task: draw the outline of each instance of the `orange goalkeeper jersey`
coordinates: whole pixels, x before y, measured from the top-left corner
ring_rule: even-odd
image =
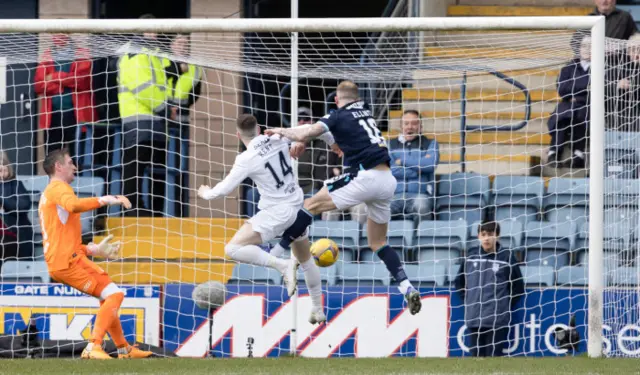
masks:
[[[81,244],[81,230],[80,213],[101,207],[98,198],[78,198],[69,184],[59,180],[53,180],[49,184],[41,195],[38,209],[43,238],[44,254],[50,272],[67,269],[74,255],[86,254],[86,245]]]

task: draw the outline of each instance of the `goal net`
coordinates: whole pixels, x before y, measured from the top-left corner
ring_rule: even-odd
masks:
[[[127,294],[119,314],[128,340],[152,345],[165,355],[235,357],[298,355],[311,357],[468,356],[491,352],[508,356],[576,355],[586,351],[590,328],[602,326],[605,356],[638,355],[638,265],[636,258],[639,195],[637,118],[640,42],[605,40],[605,134],[589,120],[592,111],[602,112],[591,71],[603,65],[593,58],[588,22],[580,32],[551,25],[542,31],[511,22],[513,31],[472,26],[410,28],[397,23],[402,31],[363,32],[363,27],[297,29],[297,49],[290,31],[273,24],[206,28],[194,19],[189,33],[168,33],[181,30],[169,22],[164,33],[103,33],[104,29],[70,33],[1,33],[0,96],[6,110],[0,119],[4,157],[3,194],[5,256],[1,271],[0,316],[0,356],[22,356],[35,348],[75,354],[90,336],[99,301],[51,280],[44,261],[37,205],[48,180],[41,167],[46,152],[61,146],[69,148],[79,170],[72,186],[80,197],[125,193],[134,204],[134,210],[104,209],[82,215],[83,242],[98,241],[111,234],[123,242],[121,261],[96,261]],[[225,198],[206,202],[197,197],[198,186],[217,184],[231,171],[236,155],[246,149],[236,136],[235,119],[242,113],[254,114],[263,128],[309,124],[337,109],[334,102],[336,85],[346,78],[355,82],[390,150],[392,171],[399,184],[391,204],[388,243],[401,256],[408,278],[423,294],[423,309],[411,317],[396,282],[367,243],[366,206],[318,215],[309,230],[310,239],[331,238],[341,247],[338,263],[322,270],[324,308],[329,322],[316,328],[307,322],[311,304],[300,270],[298,295],[289,299],[278,271],[234,263],[225,256],[224,247],[244,222],[258,211],[259,193],[249,178]],[[313,141],[294,166],[306,197],[321,189],[325,180],[344,173],[342,160],[319,141]],[[192,296],[195,286],[212,280],[226,284],[226,303],[213,312],[197,307]],[[478,238],[492,233],[481,223],[499,222],[499,253],[483,247]],[[590,267],[602,276],[605,284],[589,281]],[[295,54],[298,64],[293,87],[291,60]],[[590,133],[598,139],[594,158]],[[8,191],[13,174],[20,185]],[[594,202],[604,205],[604,214],[593,206]]]

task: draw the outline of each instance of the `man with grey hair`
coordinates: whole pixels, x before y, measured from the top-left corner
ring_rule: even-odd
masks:
[[[637,32],[637,27],[630,13],[616,8],[616,0],[595,0],[594,2],[596,7],[590,15],[601,15],[605,16],[605,36],[609,38],[628,40],[633,34]]]

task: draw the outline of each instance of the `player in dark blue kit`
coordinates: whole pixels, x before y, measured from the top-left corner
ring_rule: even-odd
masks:
[[[415,314],[421,310],[421,299],[419,293],[408,280],[398,254],[386,244],[388,225],[390,218],[390,203],[393,198],[397,183],[390,170],[390,157],[385,140],[378,129],[367,104],[359,99],[358,86],[350,81],[343,81],[338,86],[335,98],[338,110],[324,117],[314,124],[290,128],[266,129],[265,134],[278,134],[293,141],[306,142],[326,132],[331,132],[337,145],[344,155],[345,173],[332,179],[325,181],[324,187],[314,196],[305,200],[303,209],[298,212],[296,222],[283,233],[282,241],[272,250],[278,253],[288,248],[291,242],[305,233],[315,215],[336,209],[343,210],[364,202],[367,207],[368,220],[367,225],[369,246],[385,264],[390,273],[399,284],[399,289],[408,302],[410,313]],[[326,320],[323,311],[312,314],[310,323],[318,323]],[[299,144],[292,147],[294,153],[301,148]]]

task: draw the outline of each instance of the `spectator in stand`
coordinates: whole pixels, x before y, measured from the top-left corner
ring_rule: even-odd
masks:
[[[629,40],[627,46],[627,52],[622,64],[618,67],[618,78],[621,78],[615,83],[616,99],[616,108],[618,116],[618,123],[615,130],[628,131],[640,131],[640,121],[638,120],[640,116],[640,34],[635,34]]]
[[[34,236],[31,223],[28,217],[28,213],[32,206],[30,196],[21,182],[16,179],[13,167],[7,155],[4,151],[0,151],[0,205],[2,212],[0,223],[0,268],[3,260],[13,260],[17,259],[32,260],[34,256]]]
[[[402,118],[402,133],[398,138],[391,140],[389,149],[391,154],[392,172],[398,182],[394,199],[391,204],[391,213],[393,219],[404,219],[423,218],[432,213],[433,207],[435,176],[435,170],[439,162],[439,145],[435,139],[431,139],[421,134],[421,117],[418,111],[412,109],[404,111]]]
[[[165,71],[165,62],[158,56],[160,44],[157,33],[145,32],[142,37],[135,39],[120,49],[123,54],[119,62],[118,78],[119,86],[118,101],[123,130],[123,193],[131,201],[133,209],[126,211],[125,216],[162,216],[164,209],[164,180],[153,178],[153,167],[166,167],[167,111],[167,79]],[[145,184],[151,193],[149,201],[150,207],[146,207],[141,193]],[[154,18],[150,15],[145,15],[140,18]]]
[[[201,67],[185,62],[189,55],[189,36],[184,34],[179,34],[171,41],[171,51],[174,57],[181,61],[165,61],[167,78],[169,89],[170,116],[169,130],[178,134],[176,141],[178,149],[176,154],[169,156],[176,158],[176,165],[180,166],[183,157],[188,157],[188,149],[183,150],[183,141],[188,142],[190,138],[189,133],[190,109],[200,97],[202,83],[203,71]],[[179,175],[176,182],[178,190],[175,216],[180,217],[188,216],[188,207],[189,195],[187,183],[188,179],[187,171],[183,170]]]
[[[574,168],[585,168],[585,153],[587,142],[587,133],[589,122],[589,105],[591,37],[585,36],[581,42],[579,56],[562,68],[557,81],[557,90],[561,100],[547,122],[551,137],[551,144],[547,157],[548,166],[555,168],[563,166]],[[568,161],[562,160],[562,153],[566,145],[571,145],[571,156]]]
[[[75,158],[76,125],[94,122],[98,118],[96,112],[92,90],[92,63],[88,49],[75,46],[73,40],[66,34],[53,34],[52,39],[52,44],[43,54],[42,61],[37,67],[35,74],[35,92],[40,98],[40,108],[39,125],[44,131],[45,155],[53,150],[63,148],[69,149],[71,156]]]
[[[631,36],[637,32],[637,27],[630,13],[616,8],[616,0],[594,0],[596,7],[590,15],[601,15],[605,16],[605,37],[610,38],[628,40]]]
[[[512,323],[511,311],[524,293],[524,284],[521,272],[513,252],[509,249],[503,248],[498,240],[500,233],[500,227],[497,222],[491,221],[479,224],[478,233],[479,246],[472,247],[467,252],[467,257],[461,265],[457,276],[454,282],[455,288],[464,304],[465,308],[465,323],[471,339],[470,347],[473,357],[487,357],[502,356],[504,348],[508,347],[509,328]]]

